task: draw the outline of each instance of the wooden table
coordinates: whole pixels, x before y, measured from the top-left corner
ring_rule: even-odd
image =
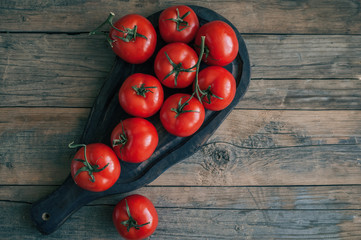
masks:
[[[69,218],[60,229],[48,236],[41,235],[32,224],[30,216],[31,204],[55,190],[67,178],[71,156],[75,153],[66,146],[81,135],[92,105],[100,88],[110,72],[115,56],[101,35],[89,37],[87,33],[104,20],[111,10],[119,17],[129,13],[137,13],[146,16],[175,4],[192,4],[210,8],[229,19],[239,30],[246,42],[251,60],[252,76],[250,87],[244,98],[210,139],[197,153],[168,170],[150,185],[135,191],[151,199],[159,212],[159,226],[151,239],[361,239],[361,25],[360,0],[306,1],[277,0],[223,1],[94,1],[67,0],[61,1],[12,1],[0,1],[0,239],[114,239],[119,237],[111,221],[113,206],[126,195],[117,195],[97,200],[85,206]]]

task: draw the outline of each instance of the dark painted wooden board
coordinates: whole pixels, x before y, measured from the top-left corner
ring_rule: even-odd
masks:
[[[232,102],[226,109],[217,112],[207,111],[204,123],[196,133],[189,137],[184,138],[176,137],[166,132],[162,127],[157,114],[147,119],[156,126],[160,138],[157,149],[147,161],[137,164],[121,162],[122,172],[120,178],[114,186],[105,192],[97,193],[89,192],[77,187],[70,175],[60,188],[46,198],[34,204],[32,208],[32,218],[39,231],[45,234],[52,233],[73,213],[85,204],[97,198],[113,194],[129,192],[150,183],[171,166],[191,155],[207,140],[238,103],[246,91],[250,80],[250,63],[246,46],[237,29],[226,19],[209,9],[195,6],[191,6],[198,16],[201,25],[214,20],[221,20],[230,24],[235,31],[240,45],[239,53],[235,60],[226,67],[235,77],[237,86],[236,96]],[[131,74],[139,72],[152,74],[154,56],[144,64],[136,65],[129,64],[117,58],[109,78],[105,83],[96,100],[89,117],[87,124],[80,142],[87,144],[97,142],[109,143],[111,131],[121,120],[130,117],[119,106],[117,94],[122,82]],[[148,17],[156,29],[160,11]],[[175,90],[165,89],[165,97],[170,96]],[[159,38],[156,51],[165,44]],[[183,91],[190,91],[189,88]]]

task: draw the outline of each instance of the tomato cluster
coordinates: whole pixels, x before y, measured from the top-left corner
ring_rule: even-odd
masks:
[[[219,111],[227,107],[233,100],[236,90],[236,83],[232,74],[223,67],[234,61],[238,53],[238,40],[233,28],[223,21],[213,21],[200,26],[196,13],[188,6],[182,5],[170,7],[162,11],[158,20],[159,36],[151,22],[143,16],[136,14],[130,14],[122,17],[113,24],[114,13],[110,14],[106,21],[90,34],[96,34],[102,26],[108,23],[111,27],[110,32],[105,35],[115,54],[128,63],[135,64],[145,63],[151,56],[155,56],[153,63],[154,75],[135,73],[127,77],[122,84],[118,92],[119,104],[125,112],[132,116],[122,121],[113,129],[110,139],[110,147],[101,143],[97,143],[86,145],[78,145],[70,144],[69,148],[81,147],[75,155],[71,165],[71,174],[76,184],[87,190],[97,192],[106,190],[113,186],[120,176],[121,169],[118,159],[131,163],[140,163],[150,158],[158,145],[159,137],[156,129],[152,123],[146,119],[159,113],[159,120],[166,131],[178,137],[187,137],[197,132],[204,122],[206,109],[213,111]],[[113,213],[113,221],[119,233],[126,239],[143,239],[151,235],[156,229],[158,222],[157,212],[150,200],[143,196],[137,195],[131,195],[119,202]],[[185,89],[189,89],[189,93],[179,92],[165,98],[164,92],[170,89]],[[166,43],[159,51],[155,52],[158,38],[160,38]],[[201,60],[207,66],[200,71]]]

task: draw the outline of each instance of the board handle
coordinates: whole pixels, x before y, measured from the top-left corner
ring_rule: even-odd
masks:
[[[49,234],[53,232],[59,228],[65,221],[69,217],[76,211],[84,205],[95,199],[99,197],[99,193],[90,192],[81,188],[77,186],[73,180],[70,174],[63,184],[51,194],[45,198],[40,200],[32,205],[31,214],[32,219],[36,226],[39,231],[43,234]]]

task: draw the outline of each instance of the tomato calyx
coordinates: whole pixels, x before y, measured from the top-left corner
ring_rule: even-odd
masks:
[[[188,105],[190,100],[193,98],[193,95],[189,97],[187,101],[185,101],[182,105],[182,99],[185,97],[181,97],[178,103],[177,108],[171,108],[171,112],[172,111],[176,113],[175,118],[177,118],[180,114],[188,112],[198,112],[200,111],[192,110],[184,110],[184,107]]]
[[[74,176],[74,180],[78,174],[79,175],[80,173],[85,171],[89,173],[90,179],[91,182],[95,182],[95,179],[93,173],[95,172],[99,172],[105,169],[109,164],[108,162],[104,167],[100,168],[99,169],[99,165],[96,164],[92,165],[88,162],[86,154],[86,145],[84,144],[74,144],[74,142],[73,142],[68,145],[69,148],[73,148],[84,147],[84,159],[86,160],[80,159],[74,159],[74,161],[76,161],[80,162],[84,164],[84,167],[79,168],[75,174]]]
[[[123,25],[124,30],[119,29],[113,25],[113,19],[115,15],[113,12],[110,12],[107,19],[93,31],[89,32],[89,35],[102,34],[104,34],[106,37],[108,42],[113,49],[113,42],[115,42],[115,40],[111,39],[108,34],[104,33],[106,32],[101,32],[100,30],[104,25],[109,24],[113,29],[124,34],[122,35],[126,37],[114,36],[116,37],[124,41],[124,42],[128,42],[135,41],[136,39],[136,37],[141,37],[146,39],[147,41],[147,37],[141,34],[137,33],[137,25],[134,26],[134,28],[125,28]]]
[[[211,86],[207,86],[209,87],[205,90],[203,90],[204,96],[203,94],[202,98],[207,100],[204,101],[209,104],[211,104],[211,98],[214,97],[218,99],[222,100],[223,98],[216,95],[211,91]]]
[[[164,52],[169,62],[172,66],[173,67],[172,71],[171,71],[164,77],[162,81],[163,81],[173,74],[175,74],[174,79],[174,85],[177,86],[177,82],[178,76],[180,73],[181,72],[194,72],[197,70],[191,70],[197,66],[190,67],[192,68],[184,69],[182,66],[182,62],[178,63],[180,64],[175,64],[166,52]]]
[[[191,13],[190,11],[186,12],[183,16],[180,16],[180,14],[178,8],[176,8],[177,16],[177,18],[173,18],[167,19],[165,20],[169,20],[172,21],[176,23],[176,28],[178,32],[179,30],[179,32],[184,30],[189,27],[189,23],[183,19],[185,18]],[[181,28],[182,27],[184,28]]]
[[[122,225],[126,227],[128,227],[127,228],[128,233],[132,227],[133,229],[133,227],[137,230],[139,230],[141,226],[142,227],[148,224],[150,224],[150,222],[149,222],[142,224],[138,225],[137,221],[131,216],[129,207],[126,199],[125,198],[126,210],[127,214],[129,218],[130,219],[121,222]]]
[[[141,37],[147,40],[147,37],[141,34],[137,33],[137,25],[134,25],[134,28],[125,28],[124,26],[122,27],[126,30],[122,30],[118,29],[112,25],[113,28],[118,31],[125,34],[123,35],[126,37],[114,36],[124,41],[125,42],[129,42],[134,41],[132,42],[136,41],[137,36],[138,37]]]
[[[141,96],[145,98],[146,96],[145,94],[149,92],[154,93],[149,89],[152,88],[156,88],[158,87],[154,86],[145,87],[145,85],[143,82],[139,87],[135,85],[136,86],[132,86],[132,88],[136,93],[136,94]]]
[[[119,136],[119,138],[113,140],[112,146],[114,147],[120,145],[122,145],[120,149],[121,150],[124,146],[127,143],[128,139],[126,135],[124,130],[123,121],[121,121],[122,131],[122,132]]]

